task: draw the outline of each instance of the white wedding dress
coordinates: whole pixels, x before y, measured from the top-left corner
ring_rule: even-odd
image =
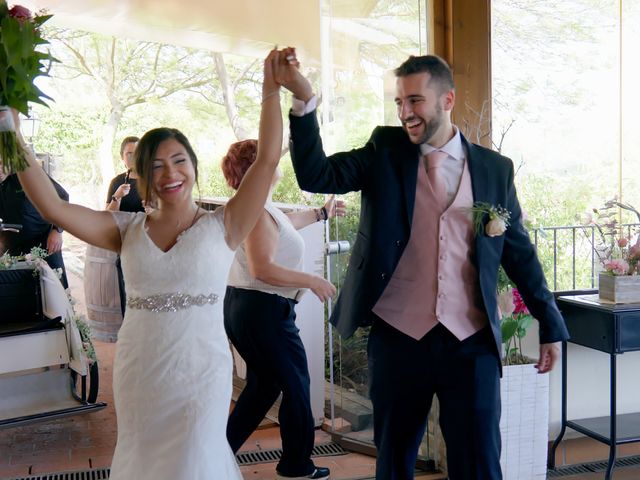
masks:
[[[226,428],[232,389],[232,359],[223,324],[222,309],[227,277],[234,253],[226,244],[222,207],[213,213],[206,214],[180,236],[176,244],[167,253],[160,250],[146,233],[144,213],[113,212],[123,238],[121,256],[128,303],[125,318],[118,335],[114,368],[113,389],[117,417],[118,437],[110,474],[110,480],[234,480],[242,477],[226,438]]]

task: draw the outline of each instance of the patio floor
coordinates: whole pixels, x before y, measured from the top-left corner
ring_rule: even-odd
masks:
[[[100,365],[100,389],[99,400],[109,404],[106,408],[97,412],[22,427],[0,430],[0,479],[47,473],[110,467],[116,440],[116,422],[111,385],[111,370],[116,344],[95,342]],[[349,454],[314,458],[314,463],[331,469],[333,479],[359,479],[372,478],[375,470],[375,458],[355,453]],[[256,431],[242,448],[241,452],[281,448],[278,426],[272,425]],[[245,479],[264,480],[275,478],[275,462],[241,466],[241,470]],[[331,442],[331,436],[319,428],[316,432],[316,445]],[[424,475],[424,479],[443,479],[443,475]]]
[[[112,390],[112,367],[115,344],[95,342],[100,368],[100,392],[98,400],[108,403],[107,408],[94,413],[60,419],[44,423],[15,428],[0,430],[0,479],[56,472],[110,467],[116,440],[116,424]],[[317,465],[331,468],[332,479],[373,479],[375,468],[375,458],[355,453],[343,455],[320,457],[313,459]],[[606,446],[589,439],[583,438],[565,442],[558,452],[558,465],[571,464],[607,458],[608,451]],[[281,448],[278,426],[272,425],[256,431],[246,443],[240,452]],[[275,462],[241,466],[244,479],[263,480],[275,478]],[[76,306],[81,312],[84,307],[81,280],[70,271],[69,280],[73,295],[78,301]],[[640,468],[617,468],[614,473],[615,480],[640,479]],[[592,480],[605,478],[603,472],[559,477],[568,480]],[[640,451],[637,445],[620,446],[619,455],[638,455]],[[316,445],[331,442],[331,436],[319,428],[316,433]],[[425,474],[415,478],[428,479],[444,479],[443,475]]]

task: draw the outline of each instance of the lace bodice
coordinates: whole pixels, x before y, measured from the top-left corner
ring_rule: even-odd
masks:
[[[226,286],[227,274],[235,253],[226,245],[223,218],[223,207],[213,212],[205,214],[192,226],[180,235],[175,245],[165,253],[156,246],[148,235],[145,228],[146,213],[112,212],[120,230],[122,239],[121,257],[123,271],[128,297],[139,297],[143,298],[155,295],[178,293],[194,295],[205,295],[216,294],[222,299]]]

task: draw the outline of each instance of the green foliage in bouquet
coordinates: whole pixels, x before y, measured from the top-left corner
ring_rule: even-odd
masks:
[[[40,52],[37,48],[48,43],[41,35],[41,27],[52,15],[33,14],[26,8],[15,4],[10,10],[5,0],[0,0],[0,107],[11,107],[26,115],[28,111],[28,101],[46,105],[43,99],[51,99],[33,84],[37,76],[47,76],[52,62],[57,61],[47,52]],[[10,112],[6,111],[0,113],[4,118],[4,125],[0,125],[0,155],[4,168],[9,171],[18,171],[26,168],[26,161],[23,154],[18,148]]]

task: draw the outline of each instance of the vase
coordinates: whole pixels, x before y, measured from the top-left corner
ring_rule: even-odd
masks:
[[[540,375],[531,363],[524,365],[512,365],[503,367],[503,375],[501,381],[501,405],[502,411],[500,425],[502,448],[500,461],[504,480],[543,480],[547,478],[547,459],[549,404],[549,375]]]
[[[599,273],[599,298],[616,303],[640,303],[640,275],[635,275],[615,276],[605,273]]]

